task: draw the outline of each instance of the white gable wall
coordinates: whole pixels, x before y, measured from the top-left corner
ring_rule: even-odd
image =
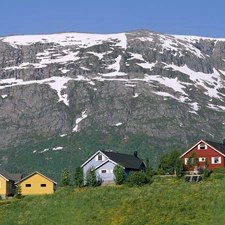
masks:
[[[84,176],[85,176],[88,169],[92,167],[96,168],[97,166],[108,160],[108,157],[104,155],[99,151],[99,153],[91,157],[87,163],[83,166],[83,170]],[[102,160],[98,160],[98,155],[101,154],[102,156]]]
[[[109,161],[105,163],[97,169],[96,170],[96,174],[99,179],[103,181],[113,181],[114,179],[114,175],[113,171],[115,164],[110,161]]]

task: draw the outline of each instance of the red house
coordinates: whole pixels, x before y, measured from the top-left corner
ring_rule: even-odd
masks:
[[[180,158],[182,158],[183,162],[183,169],[184,171],[188,171],[187,164],[188,157],[190,157],[194,151],[198,155],[199,164],[198,168],[194,168],[195,171],[200,170],[204,168],[206,157],[208,161],[208,168],[209,170],[213,170],[215,168],[221,167],[225,167],[225,140],[223,140],[223,143],[218,143],[210,141],[205,140],[201,140],[195,144],[181,155]]]

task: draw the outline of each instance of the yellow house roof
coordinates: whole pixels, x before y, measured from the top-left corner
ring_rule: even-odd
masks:
[[[54,181],[44,175],[37,171],[34,172],[20,180],[21,181],[18,181],[14,184],[18,184],[18,183],[23,181],[31,177],[36,174],[38,174],[46,179],[50,181],[56,185],[58,183]]]

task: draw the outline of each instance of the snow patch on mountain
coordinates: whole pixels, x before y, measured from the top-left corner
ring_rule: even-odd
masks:
[[[5,79],[0,80],[0,89],[5,89],[3,88],[18,86],[22,85],[41,84],[48,84],[52,89],[56,90],[58,95],[59,99],[58,101],[62,101],[65,103],[63,104],[69,105],[69,102],[67,98],[67,94],[62,94],[62,90],[65,89],[66,89],[66,83],[72,78],[64,77],[53,77],[45,79],[41,80],[38,80],[24,81],[21,79],[17,79],[13,78]]]
[[[126,49],[127,43],[126,37],[125,33],[111,34],[101,34],[81,33],[61,33],[57,34],[53,34],[35,35],[21,35],[9,36],[2,39],[3,41],[8,43],[15,48],[16,48],[21,45],[29,45],[40,42],[41,43],[53,43],[56,45],[67,46],[72,45],[76,45],[81,48],[87,48],[92,46],[101,44],[105,41],[110,41],[115,43],[115,46],[118,46],[122,48]]]
[[[81,117],[76,119],[76,124],[72,131],[73,132],[78,132],[78,126],[81,121],[87,117],[86,111],[88,110],[86,108],[82,113]]]
[[[62,150],[63,150],[63,147],[59,146],[60,147],[56,147],[52,148],[53,151]]]
[[[217,98],[223,101],[223,97],[222,99],[220,95],[222,95],[225,97],[223,94],[219,93],[217,89],[218,89],[224,86],[224,83],[220,77],[220,75],[214,68],[214,72],[212,74],[208,74],[201,72],[196,72],[187,67],[187,65],[185,65],[181,67],[174,65],[168,65],[163,68],[173,69],[172,70],[181,72],[182,73],[187,74],[196,87],[201,88],[201,86],[204,90],[205,94],[206,94],[211,97]]]

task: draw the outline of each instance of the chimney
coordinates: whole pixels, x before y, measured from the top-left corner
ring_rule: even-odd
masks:
[[[225,139],[223,139],[223,145],[225,145]]]
[[[134,156],[137,157],[138,157],[138,155],[137,151],[134,151]]]

